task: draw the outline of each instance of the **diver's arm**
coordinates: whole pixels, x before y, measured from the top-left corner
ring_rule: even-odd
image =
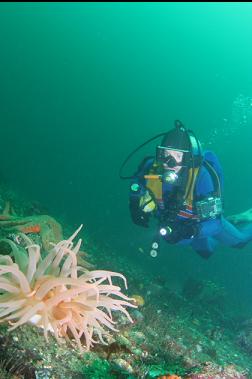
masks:
[[[144,164],[141,164],[131,183],[130,189],[129,200],[129,205],[130,213],[132,221],[136,224],[144,227],[148,227],[149,220],[150,216],[150,213],[154,210],[155,206],[154,202],[151,197],[148,190],[145,185],[146,183],[144,176],[151,166],[154,159],[149,160],[145,160]]]

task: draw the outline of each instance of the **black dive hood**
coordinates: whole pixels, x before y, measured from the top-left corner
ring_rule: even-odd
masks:
[[[183,124],[179,120],[175,120],[175,128],[165,133],[161,133],[153,137],[145,142],[139,146],[129,154],[122,164],[120,168],[119,175],[121,179],[132,179],[136,176],[133,175],[129,176],[122,176],[122,170],[133,155],[144,146],[157,138],[162,137],[161,145],[157,146],[157,151],[163,149],[167,149],[182,151],[184,154],[182,163],[184,167],[191,168],[196,168],[201,166],[203,159],[202,153],[201,146],[199,141],[191,130],[185,128]]]
[[[175,128],[169,131],[165,134],[163,138],[160,146],[157,146],[156,155],[156,160],[158,161],[161,152],[168,149],[175,150],[183,152],[183,160],[182,165],[188,169],[191,168],[196,168],[201,166],[202,160],[202,152],[201,148],[200,143],[191,130],[186,129],[182,123],[178,119],[175,122]]]

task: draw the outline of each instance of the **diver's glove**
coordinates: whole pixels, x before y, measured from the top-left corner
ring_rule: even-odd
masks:
[[[131,217],[133,222],[138,225],[145,227],[148,227],[150,215],[150,212],[154,210],[156,207],[155,203],[150,195],[148,191],[144,190],[139,186],[140,187],[135,187],[131,188],[131,192],[129,205]]]
[[[141,209],[144,213],[148,213],[154,211],[156,209],[156,205],[155,202],[150,194],[148,190],[147,190],[143,196],[141,196],[139,203],[139,205]]]
[[[133,197],[130,200],[129,207],[132,220],[136,225],[139,225],[147,228],[148,227],[149,219],[150,214],[142,211],[139,206],[139,201],[137,198]]]
[[[197,226],[194,222],[186,221],[184,222],[175,222],[171,223],[168,225],[162,226],[160,229],[160,233],[161,235],[168,243],[175,244],[182,240],[184,240],[191,239],[196,237],[198,233],[198,224]]]

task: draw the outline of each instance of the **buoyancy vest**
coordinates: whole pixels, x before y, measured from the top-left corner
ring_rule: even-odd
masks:
[[[212,208],[216,208],[215,201],[222,198],[222,171],[216,156],[211,152],[206,152],[204,155],[204,159],[200,168],[192,168],[188,169],[187,182],[184,189],[184,193],[180,193],[176,196],[176,190],[162,181],[162,178],[158,175],[154,175],[155,171],[155,161],[153,163],[145,177],[146,181],[145,186],[154,197],[157,207],[157,213],[167,220],[175,221],[175,219],[183,221],[188,220],[200,221],[202,217],[202,211],[199,207],[199,205],[207,207],[208,203]],[[221,211],[219,209],[215,211],[216,214]],[[206,201],[206,199],[210,199],[211,203]],[[214,215],[213,211],[209,213]]]

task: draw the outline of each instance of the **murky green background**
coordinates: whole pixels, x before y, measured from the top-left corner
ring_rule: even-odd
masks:
[[[173,127],[173,119],[179,119],[196,133],[206,147],[214,150],[221,160],[225,175],[225,211],[227,215],[252,207],[251,188],[252,65],[252,3],[126,3],[0,3],[0,69],[1,179],[30,199],[38,200],[46,206],[51,215],[62,218],[75,227],[83,222],[87,231],[98,242],[146,266],[146,276],[151,269],[171,279],[175,289],[190,275],[219,281],[224,284],[242,305],[250,305],[252,276],[252,244],[243,250],[219,249],[209,261],[204,261],[189,249],[178,249],[166,244],[157,259],[152,259],[148,252],[155,229],[143,230],[131,223],[128,208],[128,182],[120,180],[118,176],[120,165],[129,152],[150,137]],[[131,174],[144,154],[152,154],[155,150],[154,142],[134,157],[127,167],[125,174]],[[138,251],[140,246],[144,253]]]

